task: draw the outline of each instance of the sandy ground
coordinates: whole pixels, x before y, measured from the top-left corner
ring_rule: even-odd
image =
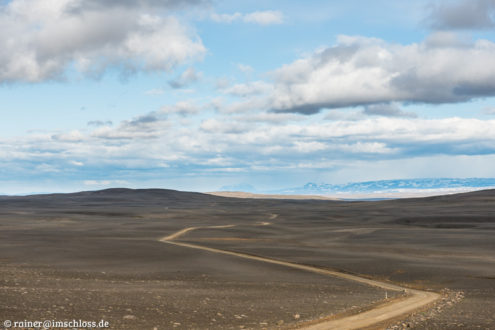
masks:
[[[382,304],[385,290],[364,284],[274,264],[174,245],[159,243],[159,239],[190,227],[202,227],[183,236],[177,242],[224,250],[349,274],[410,289],[445,293],[434,306],[378,325],[383,328],[450,329],[495,329],[495,256],[495,192],[483,191],[461,195],[373,202],[353,202],[318,200],[235,199],[201,194],[159,190],[135,190],[119,189],[75,194],[16,197],[0,197],[0,319],[27,319],[48,317],[58,319],[108,319],[114,329],[168,329],[173,327],[187,329],[290,328],[331,317],[356,315]],[[225,228],[204,228],[218,225]]]
[[[220,274],[205,272],[196,276],[188,272],[174,278],[145,278],[138,276],[120,276],[111,273],[99,274],[76,272],[54,272],[47,269],[2,266],[0,270],[1,279],[0,296],[0,317],[4,320],[67,320],[78,319],[92,321],[104,320],[109,321],[112,329],[216,329],[282,327],[305,320],[323,317],[330,309],[337,313],[350,310],[359,313],[359,303],[374,304],[384,297],[380,293],[377,297],[376,291],[345,283],[291,272],[293,278],[284,278],[273,267],[252,267],[270,277],[236,274],[235,278],[229,271]],[[350,292],[360,296],[343,301],[338,298]],[[246,269],[244,262],[241,269]]]
[[[325,320],[312,325],[302,325],[302,329],[313,330],[336,329],[360,329],[368,327],[409,314],[431,304],[440,299],[441,295],[437,293],[418,290],[414,290],[388,283],[370,279],[341,272],[328,270],[321,268],[293,263],[224,250],[216,249],[198,245],[178,242],[174,241],[185,235],[189,232],[200,229],[199,227],[189,227],[174,234],[164,237],[159,241],[169,244],[177,245],[182,247],[202,250],[214,253],[224,254],[271,264],[275,264],[319,274],[331,276],[369,285],[389,291],[402,292],[404,296],[355,315],[339,317],[335,319]],[[208,229],[231,228],[236,225],[227,225],[223,226],[215,226],[205,227]],[[262,225],[269,225],[271,224],[263,221]]]
[[[317,200],[377,200],[390,199],[415,198],[441,196],[478,191],[484,188],[469,187],[464,188],[460,188],[428,189],[405,189],[401,191],[360,193],[339,193],[331,194],[309,195],[281,194],[262,194],[233,191],[228,191],[208,192],[207,194],[224,197],[243,198],[266,199],[272,199]]]
[[[284,199],[305,200],[336,200],[337,198],[329,196],[315,195],[293,195],[271,194],[259,194],[243,192],[233,191],[220,191],[216,192],[209,192],[206,193],[215,196],[235,198],[241,198],[264,199]]]

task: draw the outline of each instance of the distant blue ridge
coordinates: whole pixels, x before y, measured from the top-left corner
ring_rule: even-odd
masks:
[[[495,178],[421,178],[417,179],[408,179],[386,180],[359,182],[355,182],[343,184],[331,184],[323,183],[319,184],[310,182],[301,187],[292,188],[273,191],[270,193],[289,194],[323,194],[346,193],[361,193],[384,192],[389,192],[407,190],[429,190],[473,188],[486,188],[495,187]]]

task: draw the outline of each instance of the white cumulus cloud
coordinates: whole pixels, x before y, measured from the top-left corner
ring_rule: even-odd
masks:
[[[110,67],[118,67],[126,74],[139,70],[169,70],[180,64],[201,57],[205,52],[205,48],[199,38],[189,29],[171,15],[157,15],[150,9],[151,1],[131,3],[117,6],[114,2],[83,2],[75,0],[14,0],[0,7],[0,82],[36,82],[53,79],[63,79],[68,68],[72,66],[83,74],[98,75]]]
[[[279,24],[283,23],[283,15],[281,12],[277,11],[258,11],[251,13],[247,14],[243,17],[245,22],[256,23],[262,25]]]
[[[283,12],[271,10],[266,11],[257,11],[249,13],[243,14],[238,12],[231,14],[222,14],[214,13],[210,16],[212,20],[220,23],[231,23],[237,21],[242,21],[246,23],[251,23],[260,25],[264,25],[283,24],[284,20]]]
[[[307,113],[314,113],[323,108],[334,108],[395,102],[445,103],[462,102],[495,95],[495,60],[495,43],[487,40],[468,41],[462,40],[450,34],[443,33],[431,36],[423,42],[405,45],[386,42],[380,39],[348,36],[340,36],[336,45],[317,51],[311,55],[284,66],[274,72],[275,86],[272,95],[272,108],[281,111]]]

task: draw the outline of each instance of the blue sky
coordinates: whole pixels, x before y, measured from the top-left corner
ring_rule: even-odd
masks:
[[[226,186],[249,184],[261,191],[297,186],[310,182],[342,183],[355,181],[429,177],[495,177],[495,0],[411,1],[273,1],[143,0],[139,1],[13,0],[0,2],[0,133],[0,193],[17,193],[90,190],[118,186],[210,191]]]

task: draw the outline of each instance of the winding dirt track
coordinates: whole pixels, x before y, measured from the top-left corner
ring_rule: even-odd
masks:
[[[181,230],[175,233],[160,239],[161,242],[189,248],[198,249],[215,253],[224,254],[267,263],[279,265],[302,270],[314,273],[326,275],[353,281],[388,290],[395,291],[404,292],[408,295],[404,298],[393,299],[387,302],[367,311],[357,314],[340,318],[328,320],[323,319],[320,323],[304,326],[303,329],[310,330],[343,329],[359,329],[372,326],[382,322],[399,318],[415,311],[435,301],[440,298],[439,294],[433,292],[411,289],[388,283],[331,270],[289,262],[258,256],[225,250],[202,246],[195,244],[173,241],[191,231],[204,228],[230,228],[236,225],[224,225],[224,226],[190,227]],[[257,225],[269,225],[270,223],[264,222]]]

